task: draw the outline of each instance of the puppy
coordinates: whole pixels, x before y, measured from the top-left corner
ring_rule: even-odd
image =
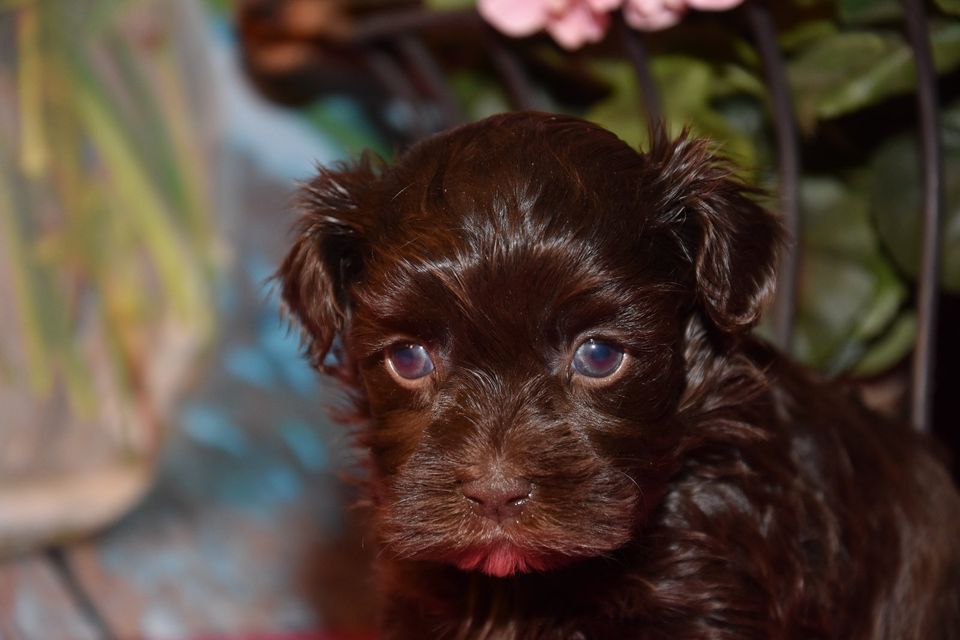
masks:
[[[655,134],[649,152],[639,154],[612,134],[579,118],[512,112],[425,139],[389,166],[371,159],[320,173],[306,188],[297,239],[278,272],[287,309],[302,327],[312,364],[340,378],[354,400],[363,450],[368,451],[370,492],[380,549],[383,639],[713,639],[960,639],[960,498],[944,468],[910,429],[885,423],[749,334],[773,288],[781,228],[701,141]]]

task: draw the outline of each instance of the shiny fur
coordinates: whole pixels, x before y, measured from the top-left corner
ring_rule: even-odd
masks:
[[[354,400],[361,446],[369,453],[371,500],[379,539],[384,639],[890,639],[960,639],[960,498],[944,468],[909,429],[883,422],[749,334],[773,285],[781,228],[701,141],[657,135],[644,155],[593,124],[569,117],[524,113],[498,116],[432,137],[403,154],[393,167],[369,158],[319,174],[305,190],[297,239],[279,271],[285,304],[302,327],[312,363],[339,378]],[[516,517],[497,522],[478,513],[463,492],[464,483],[490,476],[525,479],[533,488]],[[572,351],[590,336],[620,344],[628,356],[617,376],[598,385],[576,377],[570,366]],[[437,368],[423,387],[399,386],[385,366],[385,351],[399,340],[426,345]]]

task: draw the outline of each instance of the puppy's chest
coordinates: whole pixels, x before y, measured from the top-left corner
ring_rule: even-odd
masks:
[[[529,597],[517,601],[501,594],[486,594],[486,598],[473,596],[467,599],[466,608],[447,622],[448,633],[442,637],[458,640],[589,640],[593,638],[626,638],[622,632],[609,624],[598,612],[587,613],[578,606],[573,608],[554,603],[552,607],[545,607],[532,603]]]
[[[592,575],[572,575],[567,570],[551,575],[527,575],[520,579],[496,579],[476,574],[454,574],[442,570],[435,572],[425,567],[423,572],[416,571],[417,579],[405,581],[403,591],[386,594],[385,638],[399,640],[430,638],[434,640],[554,640],[627,639],[642,636],[630,635],[622,625],[612,624],[624,614],[612,593],[625,593],[624,586],[615,576]]]
[[[479,575],[440,573],[430,578],[421,573],[415,583],[419,590],[388,594],[387,638],[402,640],[429,638],[436,640],[642,640],[648,637],[643,630],[653,628],[643,619],[656,609],[655,617],[666,617],[668,613],[646,597],[649,592],[628,568],[618,562],[590,563],[573,569],[512,579],[493,579]],[[415,582],[407,580],[406,586],[410,587]]]

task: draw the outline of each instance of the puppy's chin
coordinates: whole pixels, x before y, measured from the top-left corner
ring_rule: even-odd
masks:
[[[500,577],[506,577],[516,574],[546,571],[560,567],[570,562],[570,558],[557,554],[549,554],[535,553],[523,550],[507,542],[500,542],[484,547],[474,547],[452,555],[448,560],[460,569],[466,571],[478,571],[491,576]]]

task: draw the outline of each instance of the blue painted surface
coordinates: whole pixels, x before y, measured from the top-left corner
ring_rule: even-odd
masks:
[[[228,348],[224,354],[223,359],[224,369],[240,381],[249,385],[271,389],[277,386],[277,376],[270,358],[255,346],[236,345]]]
[[[238,457],[251,454],[252,450],[247,437],[230,418],[223,409],[217,406],[201,404],[192,404],[185,407],[181,413],[179,423],[184,432],[194,440],[203,445],[216,448]]]
[[[288,420],[280,425],[280,434],[286,444],[301,466],[309,472],[317,473],[329,470],[330,462],[326,443],[320,437],[314,428],[298,420]]]
[[[329,440],[335,432],[328,426],[319,400],[320,390],[316,372],[311,369],[301,353],[298,333],[283,319],[276,287],[269,282],[275,264],[256,249],[247,253],[232,278],[224,278],[220,287],[232,290],[219,297],[234,301],[234,309],[244,310],[244,317],[229,320],[239,331],[228,331],[219,351],[220,372],[211,376],[222,380],[210,394],[202,392],[183,407],[177,423],[190,443],[167,455],[166,473],[172,484],[195,499],[242,510],[262,521],[269,520],[277,509],[303,501],[307,483],[318,474],[332,474]],[[339,522],[338,515],[323,515],[322,521]]]
[[[276,288],[272,279],[276,266],[263,255],[259,253],[254,253],[246,256],[243,266],[243,269],[249,283],[253,288],[258,290],[263,294],[263,298],[272,302],[277,301]]]

